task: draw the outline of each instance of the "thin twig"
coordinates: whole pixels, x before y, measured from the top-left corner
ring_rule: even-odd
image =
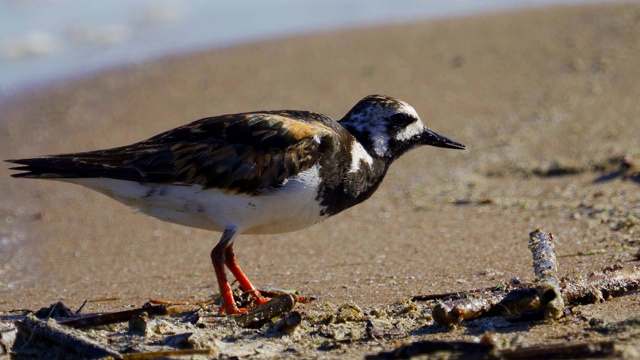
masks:
[[[416,295],[410,298],[411,301],[420,301],[445,300],[463,299],[475,294],[482,293],[501,291],[505,291],[506,286],[504,287],[492,286],[494,287],[490,287],[479,289],[475,289],[455,292],[441,293],[422,295]],[[510,285],[509,288],[511,289],[526,288],[531,286],[531,284],[522,283],[515,285]]]
[[[148,301],[152,304],[158,305],[177,306],[198,306],[202,307],[206,305],[210,304],[216,301],[220,298],[220,294],[218,294],[210,298],[203,300],[195,301],[191,302],[187,301],[183,302],[174,301],[170,301],[159,299],[151,299]]]
[[[89,301],[85,299],[81,306],[76,310],[75,314],[80,314],[80,313],[85,306],[88,302]]]
[[[151,316],[154,315],[166,315],[173,312],[163,305],[152,305],[150,306],[144,306],[140,308],[116,312],[84,316],[80,318],[70,320],[60,321],[59,324],[75,328],[79,328],[104,325],[128,321],[135,316],[145,313]]]
[[[160,351],[139,353],[125,354],[121,355],[123,360],[139,360],[158,359],[163,358],[183,356],[204,355],[214,355],[215,351],[212,349],[183,349],[181,350],[174,350]]]
[[[117,296],[112,296],[114,297],[109,297],[92,299],[86,300],[90,303],[103,302],[117,301],[122,299],[121,297]]]

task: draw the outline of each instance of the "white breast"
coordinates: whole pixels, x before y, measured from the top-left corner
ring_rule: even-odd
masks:
[[[263,234],[283,233],[298,230],[322,221],[327,216],[319,216],[322,209],[317,198],[320,181],[318,164],[311,168],[289,179],[279,188],[253,196],[245,194],[227,193],[215,188],[205,189],[198,185],[154,184],[104,178],[66,179],[62,180],[85,186],[159,219],[187,226],[223,232],[224,228],[233,227],[244,233]]]

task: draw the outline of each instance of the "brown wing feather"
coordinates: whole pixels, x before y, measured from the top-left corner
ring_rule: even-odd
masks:
[[[205,187],[225,188],[235,192],[254,193],[262,189],[280,186],[286,178],[293,176],[307,169],[320,160],[328,146],[335,149],[339,138],[335,131],[346,131],[332,119],[315,113],[289,111],[267,112],[227,115],[203,119],[177,128],[132,145],[111,149],[9,161],[26,166],[15,168],[26,172],[12,175],[16,177],[51,178],[103,177],[145,182],[199,184]]]

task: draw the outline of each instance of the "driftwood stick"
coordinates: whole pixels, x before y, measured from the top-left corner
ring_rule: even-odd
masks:
[[[494,304],[498,303],[500,300],[498,294],[483,294],[486,296],[454,300],[438,303],[432,311],[432,317],[436,323],[446,326],[452,326],[456,325],[464,320],[469,320],[474,319],[483,315],[490,311]]]
[[[483,293],[477,296],[437,303],[432,312],[433,319],[438,324],[451,327],[456,325],[464,320],[470,320],[485,316],[492,316],[513,314],[537,310],[541,307],[535,289],[525,288],[518,288],[508,292],[504,291],[499,291],[488,293]]]
[[[464,320],[471,320],[480,317],[515,314],[543,309],[540,303],[537,290],[530,288],[517,288],[508,292],[504,291],[496,291],[488,293],[475,294],[471,297],[441,302],[434,307],[432,315],[436,323],[446,326],[454,326]],[[586,279],[575,282],[564,281],[561,295],[563,299],[563,303],[567,305],[587,304],[603,301],[610,297],[615,297],[640,288],[640,269],[635,268],[615,271],[607,273],[597,273]]]
[[[140,308],[116,312],[106,313],[102,314],[90,315],[75,319],[60,321],[58,324],[76,328],[80,328],[110,324],[128,321],[135,316],[139,316],[143,313],[150,315],[166,315],[172,312],[165,306],[163,305],[153,305],[149,306],[144,306]]]
[[[446,326],[454,326],[464,320],[469,320],[485,316],[508,315],[534,311],[543,310],[545,319],[556,319],[563,315],[565,304],[569,305],[599,302],[640,288],[640,269],[616,271],[620,269],[591,275],[588,279],[572,282],[565,280],[562,289],[558,277],[558,263],[553,247],[553,234],[537,229],[530,233],[529,247],[532,253],[534,270],[538,282],[535,288],[519,287],[508,292],[493,289],[477,290],[472,290],[465,292],[414,296],[411,300],[424,301],[431,301],[446,298],[457,298],[436,304],[432,312],[433,319],[437,323]]]
[[[24,344],[26,345],[31,341],[39,339],[44,339],[66,349],[70,352],[84,358],[103,358],[110,357],[119,359],[121,356],[117,351],[110,349],[88,338],[79,332],[59,325],[53,320],[45,321],[41,320],[30,314],[25,319],[16,321],[15,324],[19,332],[23,332],[26,338],[30,339]]]
[[[591,303],[602,302],[611,297],[615,297],[640,288],[640,269],[635,268],[605,273],[592,274],[589,278],[575,282],[566,282],[562,291],[565,302],[572,304],[587,304]]]
[[[556,319],[562,316],[564,309],[564,300],[561,294],[560,284],[558,280],[558,264],[552,242],[553,240],[553,234],[544,232],[540,229],[536,229],[528,235],[530,236],[529,247],[533,256],[533,263],[535,275],[538,281],[537,289],[541,305],[545,312],[545,318],[550,319]]]

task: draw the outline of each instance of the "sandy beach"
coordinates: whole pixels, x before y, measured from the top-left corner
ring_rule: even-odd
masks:
[[[528,233],[538,227],[556,234],[561,275],[585,275],[616,263],[630,269],[638,265],[640,238],[640,178],[620,174],[616,158],[640,164],[640,6],[628,4],[541,9],[344,31],[270,41],[164,59],[38,90],[2,104],[0,123],[0,158],[9,159],[122,146],[206,116],[266,109],[306,109],[340,118],[364,95],[381,93],[410,102],[430,128],[469,146],[465,152],[421,147],[395,162],[377,193],[367,202],[306,230],[280,235],[239,237],[235,247],[240,266],[258,287],[292,289],[319,299],[299,306],[301,312],[336,308],[345,303],[357,304],[366,313],[420,294],[461,291],[492,286],[516,277],[523,281],[533,281]],[[16,309],[38,309],[60,300],[75,310],[86,300],[113,299],[88,303],[83,312],[114,311],[141,305],[150,298],[181,301],[205,298],[218,291],[209,255],[220,234],[168,224],[141,214],[91,190],[63,183],[12,179],[9,163],[0,168],[0,265],[0,313]],[[632,349],[640,348],[637,325],[623,334],[600,335],[586,330],[594,317],[611,324],[638,317],[640,305],[638,292],[603,303],[580,307],[582,319],[570,318],[560,323],[506,326],[497,336],[507,342],[517,338],[521,344],[601,337],[619,340]],[[429,320],[421,320],[405,343],[419,339],[473,339],[479,334],[472,325],[449,331],[431,331]],[[296,347],[298,356],[356,356],[396,347],[398,340],[338,348],[318,355]]]

